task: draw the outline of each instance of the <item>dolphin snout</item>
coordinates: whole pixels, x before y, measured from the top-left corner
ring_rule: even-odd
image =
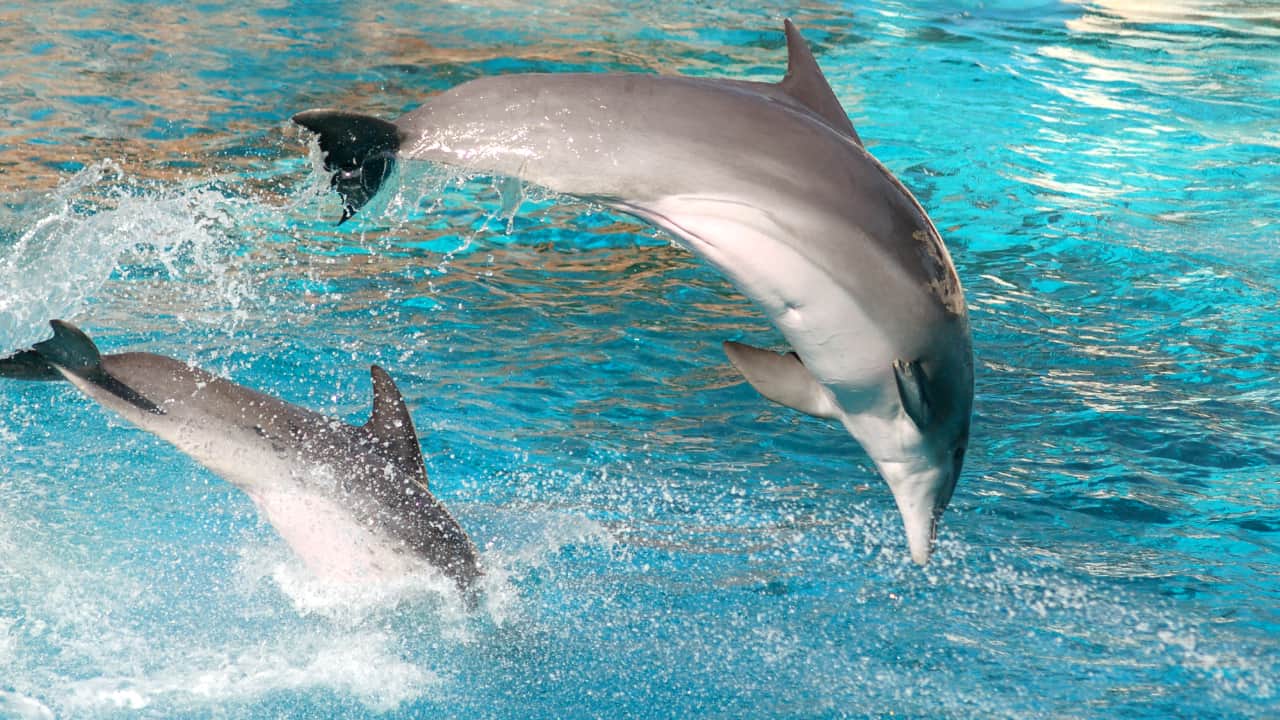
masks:
[[[937,521],[940,512],[936,511],[931,507],[912,508],[910,511],[898,505],[904,521],[911,557],[915,563],[922,566],[926,564],[931,556],[936,535]]]
[[[888,482],[903,521],[911,556],[914,562],[923,566],[927,563],[932,553],[938,522],[950,499],[954,485],[953,467],[946,463],[939,467],[910,470],[903,466],[886,464],[880,467],[881,474]]]

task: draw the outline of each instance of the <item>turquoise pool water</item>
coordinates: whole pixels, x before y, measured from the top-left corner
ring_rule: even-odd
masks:
[[[1280,11],[1263,3],[1202,1],[1097,3],[633,4],[189,3],[0,3],[0,353],[44,338],[50,316],[79,322],[109,351],[144,350],[177,356],[300,404],[358,422],[369,412],[368,363],[387,366],[409,398],[436,493],[480,546],[489,575],[481,608],[468,614],[429,580],[358,594],[313,582],[239,491],[60,384],[0,384],[0,718],[525,717],[1275,717],[1280,700]],[[967,292],[978,362],[973,441],[932,564],[912,566],[889,493],[843,430],[768,404],[738,379],[719,350],[724,338],[777,347],[779,336],[721,277],[653,230],[598,208],[531,193],[515,216],[505,214],[492,180],[410,168],[356,220],[341,227],[306,137],[286,121],[298,109],[337,105],[390,117],[467,78],[516,71],[634,70],[776,80],[785,64],[781,17],[800,24],[867,146],[917,194],[947,241]]]

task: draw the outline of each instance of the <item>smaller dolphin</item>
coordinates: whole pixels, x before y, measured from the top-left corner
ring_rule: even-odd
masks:
[[[101,354],[90,338],[70,323],[53,320],[54,338],[0,361],[0,376],[35,380],[65,378],[90,397],[132,423],[170,443],[250,496],[261,513],[309,568],[320,577],[343,582],[376,581],[405,575],[425,561],[450,577],[470,602],[475,582],[480,575],[476,549],[460,526],[430,492],[420,448],[405,401],[387,372],[372,365],[373,409],[368,423],[355,427],[247,388],[170,357],[147,353]]]

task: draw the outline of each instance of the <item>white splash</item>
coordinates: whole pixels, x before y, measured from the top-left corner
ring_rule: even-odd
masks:
[[[397,639],[383,632],[368,631],[337,636],[294,637],[285,642],[219,649],[201,649],[185,659],[182,666],[136,677],[97,677],[68,683],[60,704],[72,716],[105,709],[142,709],[160,703],[169,708],[217,703],[252,701],[279,691],[335,690],[350,695],[377,712],[388,712],[409,701],[421,698],[443,683],[438,675],[401,658],[396,651]]]
[[[463,600],[453,581],[432,568],[383,582],[359,584],[327,581],[316,576],[282,543],[263,544],[250,542],[240,548],[240,559],[238,570],[244,591],[250,593],[261,591],[265,581],[283,593],[299,616],[318,616],[345,627],[355,627],[373,614],[405,602],[423,602],[435,604],[439,620],[447,624],[461,623],[466,615]]]
[[[15,693],[0,691],[0,717],[4,720],[54,720],[55,716],[51,710],[36,699]]]
[[[211,280],[212,290],[231,304],[232,317],[248,289],[238,275],[224,272],[238,217],[250,202],[230,196],[207,184],[141,193],[131,188],[119,165],[110,160],[99,161],[76,174],[20,217],[32,219],[12,245],[0,248],[0,355],[28,346],[48,335],[47,321],[52,318],[71,318],[81,312],[123,261],[155,268],[174,279],[196,267]]]
[[[0,616],[0,667],[7,667],[12,661],[15,655],[15,651],[17,646],[17,641],[11,631],[17,621],[15,618]]]

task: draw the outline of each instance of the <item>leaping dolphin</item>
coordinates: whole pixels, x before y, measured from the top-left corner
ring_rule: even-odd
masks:
[[[913,560],[924,565],[931,553],[937,522],[952,495],[968,441],[973,391],[973,358],[964,293],[947,249],[925,211],[907,189],[866,150],[796,27],[785,21],[789,59],[786,77],[778,84],[624,73],[586,74],[520,74],[480,78],[452,88],[392,122],[341,110],[310,110],[294,115],[294,121],[318,134],[333,187],[343,196],[343,222],[375,195],[397,160],[423,160],[530,181],[556,192],[597,201],[657,225],[728,276],[745,295],[759,304],[793,349],[782,355],[736,343],[724,344],[730,360],[765,398],[809,414],[840,422],[864,448],[891,489],[902,516]]]
[[[52,320],[54,337],[0,362],[0,376],[27,379],[65,378],[94,400],[169,443],[248,494],[262,514],[299,557],[318,576],[342,582],[379,581],[410,573],[424,560],[450,577],[469,600],[480,571],[476,550],[464,531],[430,492],[420,448],[404,399],[387,372],[372,365],[373,409],[369,421],[358,428],[255,391],[169,357],[147,353],[101,354],[91,339],[72,324]]]

